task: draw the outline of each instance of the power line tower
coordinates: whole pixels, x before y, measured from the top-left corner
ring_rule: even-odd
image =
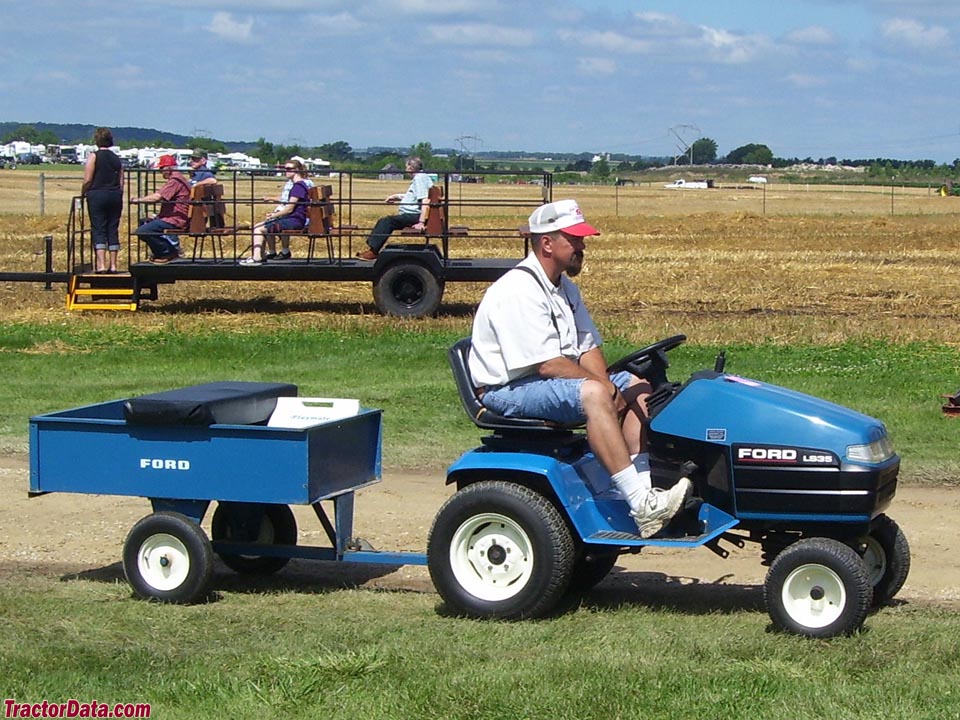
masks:
[[[478,145],[482,146],[482,140],[478,136],[472,135],[462,135],[454,139],[461,151],[458,160],[458,171],[462,172],[463,168],[462,165],[464,156],[475,159],[476,149]],[[472,144],[472,151],[468,149],[468,144]]]
[[[693,165],[693,144],[699,137],[701,133],[700,129],[694,125],[684,124],[686,125],[679,125],[669,128],[669,132],[676,138],[678,151],[680,149],[680,154],[674,157],[674,165],[676,165],[678,158],[689,153],[689,164]],[[688,141],[683,136],[693,138]]]

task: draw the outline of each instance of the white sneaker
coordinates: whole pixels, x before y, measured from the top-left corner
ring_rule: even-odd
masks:
[[[252,257],[240,259],[239,264],[241,266],[259,266],[264,264],[263,260],[259,260]]]
[[[640,537],[646,539],[658,533],[674,517],[684,504],[692,489],[692,484],[689,478],[683,478],[668,490],[654,489],[649,492],[641,508],[631,514],[638,528]]]

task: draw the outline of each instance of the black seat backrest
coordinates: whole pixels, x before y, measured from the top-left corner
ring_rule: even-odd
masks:
[[[470,375],[468,361],[471,345],[471,338],[467,337],[456,342],[448,351],[448,357],[463,407],[470,418],[480,428],[495,430],[528,430],[555,432],[563,432],[564,428],[540,419],[504,417],[484,407],[477,395]]]

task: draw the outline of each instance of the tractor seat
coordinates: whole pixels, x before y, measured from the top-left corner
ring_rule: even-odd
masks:
[[[470,418],[478,427],[498,431],[530,431],[555,433],[569,431],[571,426],[560,425],[543,419],[502,416],[485,407],[477,395],[469,370],[468,359],[471,346],[471,338],[467,337],[456,342],[448,351],[448,357],[463,407]]]

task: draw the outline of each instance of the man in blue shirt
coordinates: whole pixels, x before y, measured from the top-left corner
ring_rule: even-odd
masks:
[[[206,151],[197,148],[192,151],[190,162],[190,171],[191,173],[190,182],[192,186],[216,184],[217,180],[214,173],[207,165],[208,155]]]

